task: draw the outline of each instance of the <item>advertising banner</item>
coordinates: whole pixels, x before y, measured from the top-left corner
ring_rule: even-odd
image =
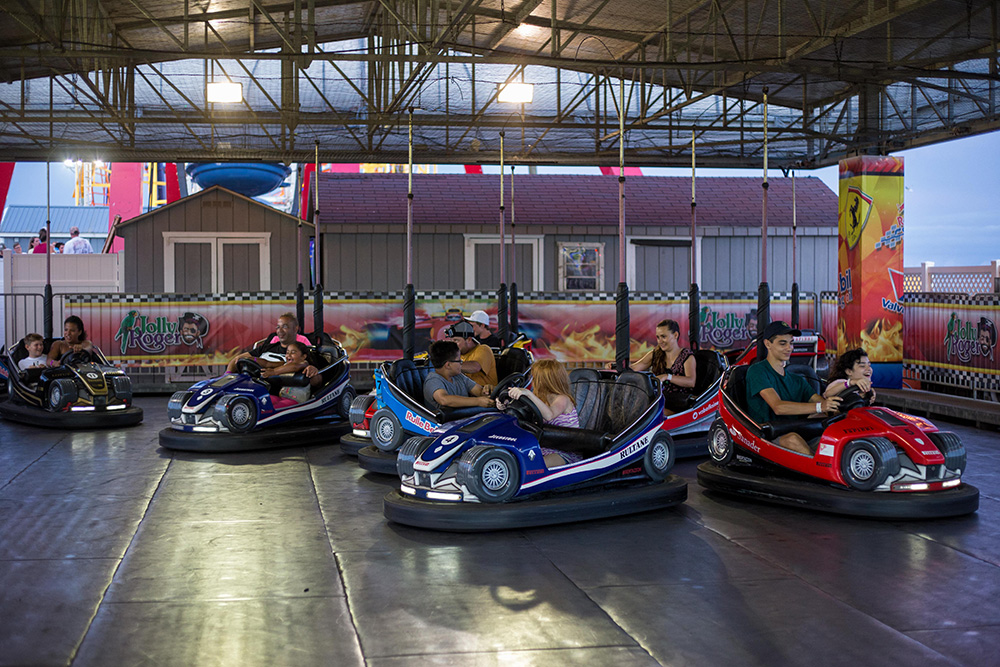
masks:
[[[129,295],[121,300],[75,298],[64,303],[64,313],[81,316],[90,337],[113,361],[134,366],[184,367],[221,365],[262,338],[273,334],[278,317],[295,309],[293,294],[281,295],[236,295],[221,299],[170,301],[159,295]],[[535,356],[579,364],[612,361],[615,353],[615,304],[613,298],[600,296],[579,301],[528,297],[519,302],[519,329],[532,339]],[[326,300],[323,311],[327,331],[342,344],[353,362],[375,362],[398,359],[402,354],[402,300],[398,298],[341,298]],[[756,328],[756,300],[750,296],[726,295],[722,298],[707,293],[700,302],[701,347],[723,351],[745,347]],[[475,310],[486,310],[496,330],[496,306],[493,294],[424,298],[418,293],[416,307],[416,351],[424,351],[432,340],[444,338],[447,327]],[[635,360],[655,345],[655,325],[666,318],[679,323],[682,345],[688,340],[688,300],[677,295],[659,298],[638,294],[630,304],[631,354]],[[791,304],[786,298],[772,301],[772,318],[790,320]],[[800,301],[800,317],[804,323],[815,322],[815,308],[812,299]],[[301,330],[311,331],[311,304],[307,304],[307,320]]]
[[[873,381],[879,387],[901,387],[903,344],[903,289],[904,175],[902,158],[883,156],[859,156],[840,161],[838,272],[838,305],[837,354],[858,347],[865,349],[875,369]]]
[[[1000,316],[1000,296],[969,297],[946,294],[912,294],[907,299],[907,321],[905,341],[905,362],[908,368],[920,370],[920,378],[933,382],[942,376],[951,377],[949,384],[969,385],[968,379],[974,375],[985,381],[979,385],[997,390],[1000,382],[1000,360],[997,355],[998,327]]]

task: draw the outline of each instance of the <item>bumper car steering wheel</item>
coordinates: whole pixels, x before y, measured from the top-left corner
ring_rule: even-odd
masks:
[[[851,410],[856,408],[865,406],[868,402],[865,396],[861,392],[860,388],[856,386],[852,386],[839,395],[842,399],[839,408],[840,414],[845,414]]]
[[[545,422],[544,418],[535,403],[525,396],[522,396],[512,401],[507,387],[495,398],[502,403],[507,403],[504,412],[513,416],[520,422],[529,423],[541,427]]]
[[[94,359],[94,357],[89,350],[85,349],[77,351],[71,349],[62,355],[60,359],[60,364],[68,366],[72,365],[73,366],[86,363],[91,363]]]
[[[263,367],[253,358],[245,358],[237,361],[235,368],[236,372],[245,374],[256,380],[261,380],[262,378]]]

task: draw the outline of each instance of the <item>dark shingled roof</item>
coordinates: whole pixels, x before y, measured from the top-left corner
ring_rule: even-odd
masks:
[[[600,175],[521,175],[515,176],[517,225],[618,225],[618,178]],[[320,224],[406,224],[407,175],[403,174],[348,174],[322,173],[320,180]],[[454,224],[491,225],[499,222],[499,175],[441,174],[413,175],[414,224]],[[628,226],[681,226],[690,224],[691,179],[682,177],[632,176],[626,179],[625,219]],[[762,189],[759,177],[706,177],[697,179],[697,220],[698,226],[755,227],[761,224]],[[797,225],[804,227],[837,227],[838,195],[816,177],[796,178]],[[792,178],[769,179],[768,226],[790,226],[792,222]],[[506,216],[510,221],[510,178],[507,174],[504,185]]]

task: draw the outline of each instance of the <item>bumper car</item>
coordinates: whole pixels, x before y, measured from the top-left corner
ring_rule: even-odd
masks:
[[[132,386],[130,378],[123,371],[112,365],[97,347],[79,352],[69,352],[62,357],[60,366],[19,370],[18,363],[28,355],[22,340],[10,349],[3,352],[0,362],[9,384],[7,396],[0,402],[0,416],[6,419],[36,426],[65,429],[114,428],[138,424],[143,418],[143,409],[132,405]],[[47,338],[44,349],[47,353],[53,341]]]
[[[675,437],[707,432],[718,416],[719,396],[719,388],[727,362],[722,354],[714,350],[698,350],[693,353],[696,362],[697,374],[696,386],[689,397],[687,410],[664,416],[663,429]],[[700,438],[688,438],[676,444],[676,453],[678,458],[708,455],[704,440]]]
[[[839,414],[825,419],[792,419],[771,423],[757,423],[750,418],[746,403],[745,375],[749,365],[741,364],[727,370],[720,391],[719,417],[709,432],[710,461],[698,466],[698,481],[705,489],[743,498],[839,514],[873,518],[916,519],[964,515],[978,510],[979,490],[961,481],[966,467],[966,450],[957,434],[939,430],[927,420],[882,407],[871,407],[855,388],[844,393]],[[810,457],[777,446],[777,438],[792,431],[805,438],[813,453]],[[797,367],[787,366],[785,371],[800,372]]]
[[[283,447],[297,447],[334,442],[349,428],[347,417],[356,392],[349,383],[349,363],[344,349],[326,335],[323,344],[315,349],[324,362],[319,368],[322,383],[316,387],[310,386],[310,380],[300,373],[263,378],[261,366],[251,359],[240,360],[235,372],[198,382],[185,391],[175,392],[169,400],[167,410],[171,425],[159,433],[159,444],[167,449],[207,452],[231,452]],[[281,397],[278,393],[296,394],[296,398]]]
[[[635,513],[673,506],[687,499],[686,481],[670,473],[675,459],[673,441],[662,428],[663,401],[657,379],[646,373],[624,372],[618,376],[583,368],[571,374],[581,429],[546,425],[534,404],[523,398],[511,403],[505,411],[477,415],[443,425],[428,435],[408,437],[396,460],[401,487],[385,496],[383,513],[389,521],[418,527],[450,531],[484,531],[564,523]],[[549,468],[544,461],[543,447],[574,455],[575,461]]]
[[[453,411],[434,410],[424,404],[423,381],[433,369],[425,360],[412,361],[400,360],[384,364],[375,370],[375,394],[357,398],[351,408],[352,433],[341,437],[341,448],[347,455],[356,455],[362,468],[371,472],[395,476],[397,452],[407,438],[416,435],[427,435],[444,423],[467,416],[473,411],[478,412],[483,408],[451,410]],[[519,347],[507,347],[496,357],[498,377],[502,379],[495,392],[506,386],[526,381],[525,373],[533,361],[529,350]]]

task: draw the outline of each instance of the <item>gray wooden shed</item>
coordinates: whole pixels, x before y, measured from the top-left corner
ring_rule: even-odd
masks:
[[[218,186],[214,186],[119,224],[118,231],[124,242],[123,288],[127,292],[209,293],[270,290],[293,291],[298,283],[296,252],[301,259],[304,282],[308,285],[308,248],[314,225],[303,221],[300,235],[298,218]]]
[[[516,223],[516,279],[521,292],[614,291],[619,281],[618,226],[618,180],[609,176],[517,175],[512,203],[509,173],[505,185],[505,215],[509,258],[511,217]],[[319,182],[324,284],[330,290],[397,291],[405,284],[407,175],[322,173]],[[437,174],[414,176],[414,286],[421,290],[495,289],[499,282],[499,175]],[[690,179],[681,177],[629,176],[626,185],[626,278],[632,291],[686,292],[690,283]],[[696,253],[700,287],[704,291],[755,291],[760,280],[761,183],[759,178],[698,178]],[[838,196],[817,178],[796,178],[799,285],[804,292],[836,289]],[[768,279],[773,291],[788,291],[792,282],[792,185],[790,177],[770,180],[769,209]]]

